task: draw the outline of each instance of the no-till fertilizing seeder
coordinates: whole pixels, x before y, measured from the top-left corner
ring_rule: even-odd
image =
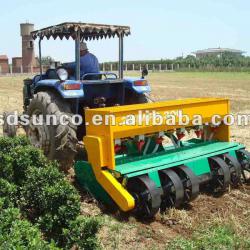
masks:
[[[75,165],[76,176],[80,184],[87,190],[99,201],[110,206],[117,205],[122,211],[132,211],[142,217],[153,217],[159,210],[164,211],[170,207],[179,207],[197,197],[203,186],[215,193],[222,193],[227,190],[229,186],[237,186],[247,179],[247,175],[250,170],[250,155],[241,144],[230,141],[229,127],[222,122],[217,126],[211,125],[211,119],[215,114],[220,116],[222,121],[229,112],[229,101],[225,99],[211,98],[194,99],[169,101],[153,103],[94,109],[86,110],[85,119],[88,124],[84,143],[87,151],[88,161],[78,161]],[[124,117],[130,116],[137,117],[139,111],[156,112],[164,117],[167,113],[176,115],[176,124],[178,124],[178,118],[176,114],[181,111],[191,119],[187,126],[180,125],[153,125],[152,120],[133,125],[124,125]],[[92,124],[94,115],[115,118],[115,123],[96,125]],[[203,125],[194,126],[192,117],[198,114],[202,116]]]

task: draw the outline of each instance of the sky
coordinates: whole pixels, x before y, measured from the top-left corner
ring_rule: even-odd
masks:
[[[114,0],[43,0],[0,0],[0,54],[7,54],[9,58],[21,55],[20,23],[26,22],[35,23],[35,30],[68,21],[126,25],[131,26],[131,36],[124,38],[124,60],[158,59],[173,58],[184,55],[185,56],[196,50],[217,47],[225,47],[244,50],[250,56],[250,0],[244,0],[159,0],[128,0],[124,1]],[[52,57],[63,62],[74,60],[74,41],[63,41],[59,40],[46,40],[42,43],[43,55]],[[107,61],[116,61],[118,57],[118,38],[95,41],[88,43],[89,50],[97,56],[100,62]],[[39,52],[36,45],[36,55]]]

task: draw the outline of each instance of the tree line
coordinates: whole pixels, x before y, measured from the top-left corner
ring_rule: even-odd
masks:
[[[159,69],[159,65],[167,65],[167,69],[171,69],[180,70],[190,69],[203,70],[203,69],[212,70],[234,69],[239,70],[243,69],[250,70],[250,57],[232,53],[230,52],[225,52],[218,55],[209,55],[199,58],[192,55],[188,55],[185,57],[178,57],[174,59],[147,60],[124,61],[124,64],[127,64],[127,67],[131,68],[134,63],[134,69],[138,69],[140,65],[143,67],[147,66],[150,69]],[[113,68],[116,67],[117,62],[106,62],[105,65],[113,64]]]

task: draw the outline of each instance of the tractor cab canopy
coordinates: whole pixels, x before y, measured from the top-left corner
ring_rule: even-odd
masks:
[[[110,25],[86,23],[67,22],[60,24],[34,31],[31,34],[34,40],[39,38],[39,48],[40,70],[42,75],[41,56],[41,42],[45,36],[47,39],[54,38],[54,39],[59,38],[62,40],[64,38],[69,39],[70,37],[75,40],[75,46],[76,76],[77,80],[80,80],[80,42],[86,40],[86,41],[91,40],[115,37],[116,35],[119,39],[119,77],[123,79],[123,37],[130,35],[130,27],[128,26]]]
[[[117,36],[126,36],[130,35],[130,26],[107,25],[103,24],[81,23],[71,22],[67,22],[35,31],[31,32],[33,39],[39,38],[42,39],[45,37],[49,40],[52,36],[55,39],[59,37],[61,39],[65,38],[67,39],[71,38],[76,39],[78,32],[81,40],[87,40],[96,39],[109,38]]]

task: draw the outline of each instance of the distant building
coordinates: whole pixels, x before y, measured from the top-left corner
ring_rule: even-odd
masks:
[[[15,73],[21,73],[22,71],[22,57],[13,57],[12,60],[12,71]]]
[[[247,52],[239,50],[234,49],[224,48],[222,48],[218,47],[220,48],[211,48],[202,50],[198,50],[194,52],[191,53],[194,54],[195,54],[197,58],[201,58],[212,55],[212,56],[216,56],[220,57],[223,53],[227,52],[232,53],[236,55],[241,55]]]
[[[22,40],[22,57],[13,57],[12,60],[12,72],[15,73],[30,73],[37,72],[39,67],[38,66],[37,59],[35,58],[35,54],[34,41],[31,35],[31,33],[34,29],[34,24],[28,23],[21,23],[20,26],[20,32]]]
[[[9,66],[8,57],[5,55],[0,55],[0,72],[1,74],[5,74],[9,73]]]
[[[20,32],[22,39],[22,64],[23,72],[25,73],[29,73],[33,71],[33,67],[36,67],[37,65],[35,57],[34,41],[31,35],[31,32],[34,31],[34,24],[28,23],[21,23],[20,26]]]

